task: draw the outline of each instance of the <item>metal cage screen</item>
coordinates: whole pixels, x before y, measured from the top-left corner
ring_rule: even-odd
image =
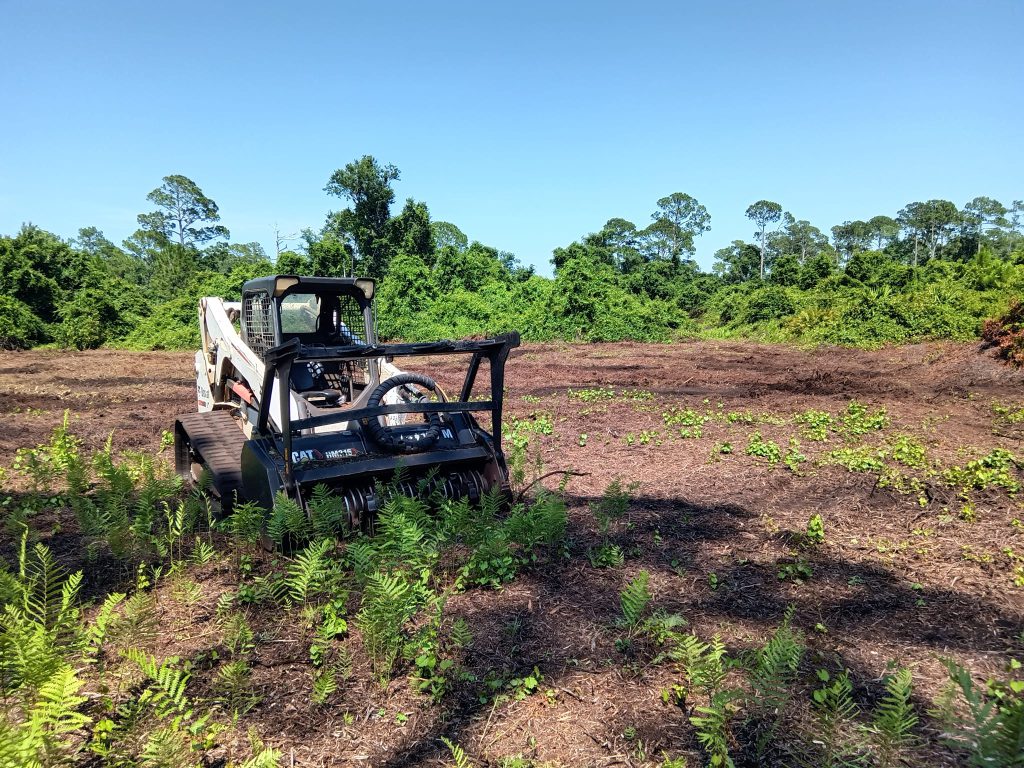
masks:
[[[273,306],[268,294],[261,292],[245,296],[243,303],[245,340],[247,344],[253,351],[262,356],[269,349],[275,346],[275,340],[272,316]]]

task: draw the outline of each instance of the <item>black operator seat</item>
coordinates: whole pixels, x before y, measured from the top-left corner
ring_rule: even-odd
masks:
[[[337,406],[342,400],[343,394],[339,390],[331,388],[324,378],[325,368],[331,362],[315,362],[303,363],[299,362],[293,366],[291,374],[291,388],[314,406]],[[338,312],[338,301],[336,296],[326,295],[320,297],[320,309],[316,323],[316,333],[305,335],[305,343],[330,344],[334,333],[334,318]]]

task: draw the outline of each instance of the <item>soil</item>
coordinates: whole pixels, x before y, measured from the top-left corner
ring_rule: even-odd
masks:
[[[244,744],[246,728],[253,727],[297,766],[437,766],[451,763],[440,737],[459,743],[479,766],[513,755],[561,766],[660,765],[663,752],[702,763],[686,710],[662,703],[661,692],[682,681],[679,671],[640,652],[617,649],[620,589],[642,569],[649,572],[654,607],[681,615],[703,639],[719,635],[734,655],[765,641],[790,605],[809,646],[802,671],[848,669],[861,705],[881,695],[881,679],[892,664],[912,667],[926,743],[912,758],[924,765],[956,765],[957,757],[937,745],[937,726],[927,714],[946,677],[939,658],[952,658],[981,678],[1001,674],[1010,658],[1024,655],[1024,590],[1014,584],[1015,550],[1024,554],[1021,504],[1005,493],[978,492],[966,511],[956,493],[938,483],[907,495],[826,461],[827,453],[845,446],[838,435],[821,444],[801,437],[794,415],[813,409],[841,415],[853,399],[892,418],[889,428],[860,438],[872,446],[904,434],[924,445],[937,467],[960,466],[999,447],[1020,454],[1022,431],[993,412],[993,404],[1021,404],[1024,374],[1002,364],[975,344],[924,344],[871,351],[831,348],[803,349],[728,342],[675,344],[527,345],[515,351],[507,366],[506,410],[518,420],[550,416],[552,433],[531,437],[545,470],[577,470],[565,489],[570,518],[568,554],[528,568],[502,591],[472,589],[449,600],[449,616],[466,618],[475,638],[462,663],[480,678],[496,672],[510,678],[540,671],[540,694],[483,706],[466,685],[435,707],[400,675],[384,690],[374,682],[362,654],[354,651],[352,675],[324,707],[313,706],[309,697],[308,633],[290,613],[257,617],[260,636],[252,680],[262,701],[228,734],[227,751]],[[115,449],[156,451],[177,414],[191,411],[195,402],[191,354],[100,352],[0,352],[0,466],[10,466],[17,448],[45,441],[65,410],[87,449],[99,449],[111,434]],[[203,597],[189,604],[162,595],[164,622],[155,650],[161,655],[191,656],[215,646],[217,598],[235,585],[234,563],[222,559],[197,571]],[[600,542],[591,507],[615,477],[634,488],[627,518],[613,532],[626,557],[621,568],[593,568],[586,555]],[[785,451],[794,436],[807,460],[794,471],[743,451],[755,430]],[[704,424],[701,437],[684,438],[662,418],[673,407],[723,415]],[[435,376],[449,392],[458,390],[461,374],[454,360],[403,365]],[[825,521],[825,542],[815,547],[799,547],[808,519],[816,513]],[[802,557],[812,573],[808,579],[780,578],[779,572]],[[581,400],[568,392],[612,387],[615,399]],[[51,538],[73,535],[73,520]],[[756,764],[750,755],[738,754],[738,765]],[[553,490],[561,477],[542,481]]]

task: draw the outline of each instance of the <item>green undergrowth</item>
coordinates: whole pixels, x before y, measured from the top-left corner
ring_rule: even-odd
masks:
[[[201,485],[186,494],[161,458],[131,452],[115,455],[110,444],[87,457],[65,418],[48,443],[20,451],[13,471],[31,490],[3,501],[4,525],[20,542],[12,561],[0,567],[0,695],[6,703],[0,726],[0,765],[33,765],[200,766],[216,758],[223,765],[265,768],[279,764],[280,753],[253,738],[250,753],[223,757],[222,733],[242,726],[261,698],[252,682],[253,662],[265,636],[254,627],[277,615],[300,627],[308,648],[308,699],[313,706],[329,706],[351,675],[353,657],[363,653],[382,686],[400,678],[429,701],[440,702],[457,686],[496,701],[534,694],[542,676],[539,670],[499,669],[478,678],[465,668],[465,655],[475,640],[468,621],[447,609],[452,595],[471,589],[501,589],[523,571],[560,556],[568,519],[561,495],[543,491],[509,507],[495,491],[473,508],[468,502],[404,496],[403,470],[377,493],[383,501],[371,531],[350,531],[344,501],[319,486],[302,505],[280,494],[269,514],[250,503],[236,504],[230,517],[219,521]],[[155,655],[157,634],[165,631],[160,606],[169,600],[190,614],[207,597],[197,571],[223,563],[236,573],[237,586],[216,596],[216,644],[191,658]],[[81,600],[84,570],[68,571],[45,542],[63,536],[68,514],[75,519],[81,569],[104,558],[119,566],[118,589],[86,605]],[[269,538],[277,545],[272,555],[260,546]],[[420,489],[433,487],[429,476]]]
[[[862,681],[815,653],[792,608],[761,641],[735,646],[690,628],[689,618],[664,607],[666,572],[638,568],[628,540],[635,484],[616,477],[590,505],[596,535],[586,547],[570,539],[563,493],[538,490],[512,503],[490,493],[477,505],[437,497],[429,475],[410,498],[404,471],[376,490],[381,503],[370,530],[350,530],[345,502],[324,487],[316,487],[301,504],[280,494],[270,512],[244,502],[219,521],[201,486],[186,492],[160,456],[114,452],[110,443],[87,456],[66,417],[47,443],[20,452],[12,471],[30,490],[5,497],[2,509],[11,546],[0,570],[0,697],[0,765],[229,766],[260,768],[281,765],[282,743],[269,748],[254,730],[267,691],[253,683],[272,640],[298,646],[296,704],[352,724],[351,692],[409,690],[424,709],[474,701],[491,712],[535,696],[542,707],[557,707],[562,690],[542,655],[496,660],[464,608],[467,593],[497,595],[524,573],[539,576],[566,565],[615,583],[612,616],[595,607],[595,620],[617,649],[606,662],[632,677],[660,669],[667,684],[650,706],[679,709],[694,734],[663,765],[683,765],[682,752],[699,748],[702,764],[727,767],[752,757],[768,765],[913,765],[942,741],[961,764],[1015,766],[1024,736],[1024,682],[1018,662],[983,683],[949,659],[947,687],[933,706],[914,688],[914,670],[893,664],[877,681]],[[1000,448],[952,467],[941,467],[912,435],[892,431],[887,413],[852,403],[841,413],[806,412],[798,418],[731,416],[722,406],[665,409],[661,420],[675,428],[712,427],[748,431],[744,458],[719,447],[720,460],[760,461],[799,474],[822,459],[894,484],[897,478],[927,499],[932,486],[972,494],[1017,492],[1017,458]],[[816,513],[794,537],[790,554],[776,562],[779,580],[796,584],[812,579],[816,553],[828,546],[826,521]],[[539,411],[509,428],[510,455],[526,470],[533,440],[550,434],[551,415]],[[173,656],[162,639],[174,631],[165,615],[172,606],[189,632],[202,620],[211,638],[198,652]],[[102,563],[116,575],[91,599],[83,599],[86,572]],[[636,728],[624,736],[634,763],[651,760]],[[205,575],[213,568],[228,574],[228,585],[209,595]],[[513,617],[502,630],[520,648],[521,620]],[[473,763],[458,743],[446,742],[455,762]],[[70,533],[81,542],[71,559],[59,542]],[[728,578],[709,573],[707,588],[729,590]],[[249,731],[249,746],[228,748]],[[410,713],[388,713],[399,726]],[[786,435],[777,442],[767,436],[770,428]],[[803,455],[823,442],[817,458]],[[1006,558],[1024,564],[1009,547]],[[287,626],[288,639],[273,636]]]

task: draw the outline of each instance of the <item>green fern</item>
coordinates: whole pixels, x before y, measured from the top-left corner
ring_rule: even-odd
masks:
[[[236,717],[244,714],[259,702],[259,697],[252,691],[251,674],[252,670],[247,662],[243,659],[237,659],[222,666],[218,671],[214,686],[217,696],[217,702]]]
[[[311,524],[305,512],[298,503],[282,492],[278,492],[275,498],[274,505],[268,523],[268,533],[271,539],[279,546],[296,546],[310,539],[313,532]]]
[[[355,621],[362,633],[364,645],[370,657],[373,670],[381,681],[386,681],[390,675],[402,643],[402,628],[415,612],[417,599],[416,593],[403,575],[378,571],[370,576],[363,594],[360,610]]]
[[[107,631],[107,640],[114,645],[123,645],[130,644],[139,647],[146,647],[157,637],[160,619],[155,593],[139,590],[126,599],[120,618]]]
[[[198,565],[204,565],[212,561],[216,556],[216,551],[210,543],[196,535],[191,555],[191,561]]]
[[[1014,680],[1004,684],[991,679],[985,688],[976,686],[968,671],[951,660],[941,660],[950,675],[950,687],[935,713],[947,726],[942,738],[952,746],[968,751],[970,764],[979,768],[998,765],[1008,768],[1022,768],[1024,764],[1024,683]],[[955,706],[955,699],[962,695],[967,717],[958,716]]]
[[[818,727],[814,735],[814,742],[821,746],[818,764],[824,768],[837,768],[861,764],[861,744],[856,737],[856,719],[860,711],[852,697],[852,686],[847,671],[833,678],[826,670],[818,670],[818,678],[824,684],[813,692],[813,708]]]
[[[222,631],[222,641],[233,658],[245,657],[255,646],[255,636],[249,625],[245,615],[240,612],[232,611],[225,614],[220,623]]]
[[[652,596],[648,588],[649,574],[646,570],[641,570],[634,579],[630,581],[620,594],[620,603],[623,620],[626,625],[631,628],[638,626],[644,611],[651,600]]]
[[[450,635],[450,642],[453,647],[459,649],[464,649],[469,647],[473,641],[473,636],[465,619],[459,618],[453,623]]]
[[[698,740],[708,756],[711,765],[733,768],[733,762],[730,756],[731,737],[730,723],[740,709],[737,703],[743,695],[739,689],[723,687],[733,662],[728,656],[726,647],[717,635],[708,643],[704,643],[694,635],[677,636],[677,644],[669,655],[683,664],[685,673],[691,687],[706,696],[708,704],[694,706],[695,714],[690,717],[690,722],[696,728]]]
[[[17,754],[21,760],[4,765],[54,765],[66,762],[79,750],[77,741],[68,737],[90,723],[92,719],[77,710],[87,699],[77,694],[83,685],[71,667],[65,665],[56,669],[53,673],[39,688],[33,702],[27,707],[24,718],[19,721],[8,719],[12,713],[6,713],[0,723],[0,755],[7,753]]]
[[[192,744],[186,733],[173,726],[165,726],[156,729],[149,734],[141,752],[139,763],[146,768],[198,768],[198,764],[192,754]]]
[[[86,641],[85,656],[88,661],[95,661],[101,658],[104,645],[108,638],[109,631],[118,618],[116,610],[126,597],[125,593],[112,593],[105,598],[96,616],[86,630]]]
[[[314,675],[313,680],[312,701],[318,705],[323,705],[338,688],[338,676],[336,668],[330,665],[327,665],[317,670]]]
[[[565,502],[562,498],[552,493],[542,492],[529,504],[518,504],[511,512],[505,525],[509,540],[523,549],[524,553],[531,553],[540,545],[554,546],[563,539],[567,525],[567,514]]]
[[[696,730],[697,740],[708,756],[709,765],[724,768],[735,768],[735,764],[730,755],[730,734],[729,725],[738,708],[735,702],[742,695],[738,689],[727,689],[717,691],[710,697],[708,705],[694,707],[698,714],[688,718]]]
[[[886,693],[875,708],[869,732],[873,737],[880,764],[884,766],[900,765],[899,756],[902,750],[910,747],[914,743],[913,730],[919,720],[912,702],[913,687],[911,670],[902,667],[886,679]]]
[[[418,575],[433,568],[438,556],[438,545],[427,505],[417,499],[395,495],[379,511],[374,539],[377,567],[389,570],[403,570]]]
[[[56,563],[49,549],[41,543],[28,550],[27,530],[20,540],[18,552],[18,573],[5,579],[5,589],[11,593],[11,601],[5,604],[0,615],[0,694],[24,689],[21,693],[23,700],[31,700],[34,693],[63,666],[66,649],[77,645],[79,633],[77,599],[82,580],[81,571],[70,575]]]
[[[285,581],[288,596],[291,602],[298,604],[304,604],[320,587],[328,576],[330,561],[328,554],[333,547],[333,542],[328,539],[321,539],[310,544],[302,551],[298,553],[288,566]]]
[[[751,712],[759,717],[761,721],[756,746],[759,754],[763,752],[774,737],[791,696],[792,687],[799,664],[805,651],[802,634],[790,626],[793,614],[793,607],[787,610],[782,624],[763,647],[753,653],[749,667],[753,695],[750,701]]]
[[[372,539],[361,536],[347,542],[345,550],[345,561],[352,572],[357,586],[364,586],[371,574],[378,569],[378,553],[377,548]]]
[[[154,656],[134,648],[129,648],[123,655],[138,666],[150,683],[140,696],[140,703],[150,705],[162,720],[175,715],[190,715],[189,702],[185,694],[190,674],[177,667],[178,657],[171,657],[158,663]]]
[[[246,502],[234,506],[231,514],[226,522],[226,526],[229,531],[247,544],[254,545],[260,542],[266,520],[266,512],[254,502]]]
[[[445,737],[441,737],[441,741],[451,753],[453,760],[453,765],[457,768],[473,768],[473,763],[470,761],[462,747]]]
[[[75,605],[82,580],[82,572],[77,572],[69,576],[64,568],[57,564],[50,551],[44,544],[37,543],[29,556],[25,552],[25,540],[23,536],[19,568],[22,586],[22,609],[27,617],[49,630],[62,636],[72,631],[77,625],[78,611]]]
[[[333,493],[326,485],[318,484],[312,491],[308,504],[310,521],[314,535],[321,538],[344,537],[348,530],[349,519],[347,507],[344,497]]]
[[[439,523],[439,533],[445,541],[459,537],[469,527],[473,520],[475,512],[470,505],[468,499],[461,499],[457,501],[447,500],[439,505],[438,517]]]
[[[282,753],[278,750],[262,747],[259,749],[254,749],[255,754],[248,760],[242,764],[240,768],[279,768],[280,761],[282,757]]]

